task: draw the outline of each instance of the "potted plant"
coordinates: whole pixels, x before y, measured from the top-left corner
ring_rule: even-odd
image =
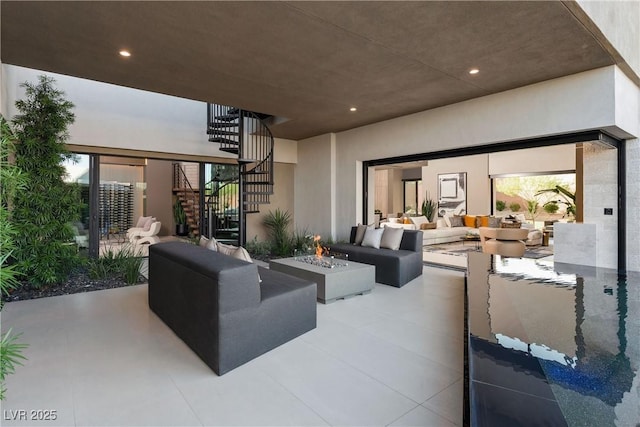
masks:
[[[437,207],[435,200],[431,199],[427,191],[425,199],[422,204],[421,211],[422,211],[422,215],[426,217],[429,222],[433,222]]]
[[[174,204],[174,219],[176,226],[176,235],[181,236],[187,236],[189,231],[187,223],[186,213],[183,208],[180,200],[176,200]]]

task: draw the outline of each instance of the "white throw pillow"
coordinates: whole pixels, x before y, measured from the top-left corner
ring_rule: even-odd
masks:
[[[217,241],[216,247],[217,245],[217,251],[225,255],[227,255],[232,256],[237,249],[238,248],[232,245],[229,245],[218,242]]]
[[[232,257],[249,262],[253,262],[249,254],[246,250],[246,249],[240,246],[231,254]]]
[[[372,247],[378,249],[380,248],[380,244],[383,231],[384,233],[385,228],[373,229],[375,228],[367,228],[361,246],[366,247]]]
[[[210,241],[207,237],[203,236],[201,236],[199,242],[199,246],[202,247],[206,248]]]
[[[404,231],[404,229],[400,228],[384,228],[381,240],[379,246],[382,248],[386,248],[394,250],[398,250],[401,242]]]
[[[414,217],[410,217],[410,219],[412,222],[416,227],[416,229],[420,229],[420,226],[425,223],[427,223],[429,222],[425,216],[418,216]]]
[[[145,217],[147,218],[142,228],[143,228],[144,231],[149,231],[151,226],[155,221],[156,223],[156,218],[154,217]]]
[[[450,228],[452,227],[451,220],[451,215],[444,215],[443,217],[445,225]]]
[[[146,222],[150,217],[140,216],[135,226],[135,228],[143,228]]]

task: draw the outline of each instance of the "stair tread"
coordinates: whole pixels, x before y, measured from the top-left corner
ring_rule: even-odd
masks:
[[[218,129],[209,129],[207,133],[211,135],[224,135],[235,136],[239,136],[239,133],[236,131],[230,131]]]
[[[209,128],[223,128],[238,127],[240,123],[226,122],[210,122],[209,124]]]
[[[216,120],[228,122],[235,120],[239,118],[239,114],[237,113],[227,113],[229,114],[215,116],[214,119]]]
[[[236,140],[231,139],[223,137],[210,137],[209,140],[209,142],[213,142],[222,143],[233,145],[238,145],[238,141]]]

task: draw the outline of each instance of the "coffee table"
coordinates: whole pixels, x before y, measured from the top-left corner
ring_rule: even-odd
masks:
[[[475,249],[478,250],[480,249],[480,245],[481,239],[479,235],[466,235],[460,238],[463,242],[463,247],[465,243],[466,242],[475,242]]]
[[[272,259],[269,263],[270,269],[315,282],[317,286],[317,300],[325,304],[334,302],[338,299],[343,299],[357,295],[369,294],[375,285],[375,266],[351,261],[335,260],[334,262],[342,265],[331,268],[324,267],[305,262],[295,258]],[[324,257],[324,261],[331,262],[329,258]]]

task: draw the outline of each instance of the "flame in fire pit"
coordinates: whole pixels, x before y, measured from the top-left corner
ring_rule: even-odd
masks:
[[[318,258],[320,258],[327,252],[326,248],[323,248],[320,244],[321,235],[315,235],[314,238],[314,242],[316,246],[315,253]]]

